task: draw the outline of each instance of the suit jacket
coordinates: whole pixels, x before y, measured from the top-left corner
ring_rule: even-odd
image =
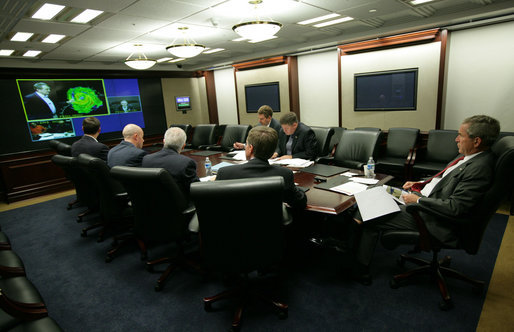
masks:
[[[494,155],[489,151],[485,151],[454,169],[437,183],[428,197],[421,197],[418,203],[452,217],[465,217],[473,214],[473,209],[477,204],[491,184],[493,179],[495,160]],[[452,224],[445,224],[430,216],[423,214],[424,219],[428,230],[432,235],[445,244],[456,245],[456,232],[460,226]]]
[[[246,178],[254,178],[270,176],[283,176],[285,185],[284,190],[284,201],[293,208],[301,209],[305,208],[307,199],[304,192],[295,187],[293,172],[286,168],[274,165],[270,165],[267,160],[262,160],[258,158],[254,158],[243,164],[220,168],[217,173],[216,180],[224,180]]]
[[[197,174],[196,162],[191,158],[181,155],[175,150],[167,148],[163,148],[162,150],[152,154],[147,155],[143,158],[142,167],[163,168],[169,172],[187,197],[189,196],[190,187],[190,183],[199,181]]]
[[[292,153],[293,158],[314,159],[318,156],[319,150],[318,144],[313,130],[311,128],[300,122],[299,122],[296,130],[293,134]],[[289,138],[282,129],[279,133],[279,139],[277,148],[278,156],[287,155],[286,144]]]
[[[29,120],[52,118],[55,117],[47,103],[35,92],[24,97],[24,104],[27,116]]]
[[[91,155],[91,156],[99,158],[107,162],[107,157],[109,149],[105,144],[98,142],[92,137],[87,135],[85,135],[71,145],[71,153],[73,157],[77,157],[79,154],[84,153]]]
[[[143,157],[147,154],[147,152],[134,146],[132,143],[122,140],[120,144],[114,147],[108,152],[108,156],[107,160],[109,167],[120,166],[125,166],[140,167],[142,162]]]
[[[269,127],[275,129],[279,134],[282,129],[282,128],[280,124],[276,119],[272,118],[270,122]],[[261,126],[261,124],[260,123],[255,126]]]

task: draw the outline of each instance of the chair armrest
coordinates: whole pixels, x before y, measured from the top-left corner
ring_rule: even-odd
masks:
[[[321,157],[317,159],[316,162],[323,164],[333,164],[334,158],[335,157]]]
[[[17,318],[27,321],[39,319],[48,316],[48,312],[44,304],[45,303],[25,303],[19,302],[12,300],[0,289],[0,308],[10,315]]]
[[[211,146],[213,145],[201,145],[197,147],[199,149],[206,150]]]

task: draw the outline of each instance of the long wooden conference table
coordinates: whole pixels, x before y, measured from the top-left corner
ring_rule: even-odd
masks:
[[[301,168],[290,168],[294,173],[295,184],[310,189],[306,192],[307,200],[307,205],[306,210],[335,215],[340,213],[352,206],[356,202],[354,197],[328,190],[316,188],[315,185],[321,184],[315,180],[316,174],[303,172]],[[197,174],[200,178],[206,176],[205,166],[204,165],[206,156],[200,156],[194,154],[204,150],[188,150],[181,153],[195,160],[197,164]],[[236,164],[244,163],[241,161],[229,160],[222,158],[228,153],[222,152],[208,156],[211,161],[213,166],[222,162],[228,162]],[[383,174],[376,174],[376,178],[380,181],[375,185],[382,185],[394,178],[392,176]],[[363,170],[350,170],[354,173],[363,174]],[[341,175],[338,174],[331,177],[327,177],[328,180]]]

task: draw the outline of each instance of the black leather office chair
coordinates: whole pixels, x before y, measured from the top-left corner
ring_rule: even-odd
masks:
[[[401,256],[399,261],[402,265],[406,261],[412,262],[420,266],[416,269],[394,276],[391,282],[391,287],[397,288],[401,282],[423,273],[429,273],[437,283],[443,300],[440,305],[440,309],[447,310],[453,306],[452,300],[448,291],[444,276],[460,279],[473,285],[476,289],[482,291],[485,282],[470,278],[455,270],[448,268],[449,261],[446,257],[440,261],[437,256],[441,249],[452,249],[463,250],[471,255],[475,255],[479,249],[483,235],[490,220],[497,210],[503,199],[511,193],[514,182],[514,175],[512,171],[514,163],[514,136],[502,138],[493,145],[492,150],[497,158],[493,183],[477,206],[468,213],[469,218],[452,218],[442,214],[435,210],[427,208],[419,204],[414,204],[407,206],[407,211],[413,214],[418,224],[419,232],[411,231],[384,231],[381,238],[382,245],[386,248],[393,249],[402,244],[416,245],[420,250],[432,252],[433,256],[431,261],[405,255]],[[460,232],[457,247],[449,247],[442,244],[429,234],[422,219],[423,214],[428,214],[443,222],[460,225]]]
[[[229,152],[234,150],[233,145],[236,142],[240,142],[245,143],[247,138],[248,134],[252,127],[251,125],[226,125],[221,141],[219,145],[212,145],[205,147],[209,150],[222,151]]]
[[[57,154],[51,157],[52,162],[63,169],[74,186],[75,187],[78,204],[87,208],[77,216],[77,222],[81,222],[85,216],[95,213],[99,210],[99,199],[95,188],[89,178],[86,172],[82,169],[78,163],[77,158]],[[71,202],[67,205],[70,210],[76,202]]]
[[[344,127],[332,127],[332,128],[334,131],[334,133],[330,141],[329,154],[332,155],[335,153],[335,148],[339,142],[341,138],[343,131],[347,129]]]
[[[104,239],[105,231],[117,227],[121,229],[130,227],[132,223],[132,213],[131,209],[128,205],[128,196],[125,189],[120,182],[112,177],[110,173],[110,169],[106,162],[98,158],[85,154],[80,154],[77,158],[79,163],[88,174],[92,180],[99,197],[100,217],[101,221],[82,230],[81,236],[86,237],[88,231],[95,228],[101,227],[102,229],[99,234],[98,239],[99,242]]]
[[[381,173],[392,174],[398,176],[404,180],[407,180],[409,173],[409,166],[414,147],[415,147],[418,139],[420,130],[416,128],[390,128],[388,132],[386,145],[384,153],[379,156],[376,161],[376,172]]]
[[[205,148],[207,146],[215,144],[216,140],[215,133],[217,126],[216,124],[200,124],[195,127],[192,135],[191,144],[186,144],[186,148],[197,149]]]
[[[5,278],[19,276],[26,276],[25,269],[23,262],[19,256],[13,251],[9,249],[5,249],[1,248],[0,251],[0,277]]]
[[[264,270],[281,262],[284,246],[282,235],[282,189],[284,185],[282,177],[265,177],[256,179],[243,179],[208,182],[198,182],[191,184],[191,194],[197,210],[202,242],[202,253],[206,266],[210,271],[219,272],[225,275],[243,276],[237,280],[240,284],[235,289],[212,296],[203,298],[205,310],[210,311],[212,303],[224,298],[232,296],[239,297],[240,305],[236,311],[232,325],[233,330],[239,328],[243,306],[252,294],[247,274],[256,270]],[[279,310],[282,318],[287,317],[287,305],[276,301],[270,301]]]
[[[375,127],[357,127],[353,129],[355,129],[355,130],[372,131],[381,132],[381,128]]]
[[[362,170],[364,165],[366,164],[370,156],[376,157],[376,153],[378,142],[380,135],[379,131],[347,130],[344,130],[333,157],[329,158],[320,158],[319,163],[332,163],[338,166],[346,167],[354,169]]]
[[[456,158],[459,153],[455,139],[458,133],[456,130],[429,130],[428,137],[427,146],[415,149],[411,161],[411,167],[409,178],[413,180],[434,175],[441,170],[451,161]]]
[[[330,146],[331,139],[334,134],[334,129],[329,127],[321,127],[311,126],[311,128],[314,132],[320,148],[320,151],[319,156],[321,157],[325,157],[329,155],[331,151]]]
[[[182,243],[187,238],[188,232],[187,226],[194,212],[189,206],[187,201],[182,192],[167,170],[160,168],[140,168],[118,166],[111,168],[111,173],[114,178],[120,181],[127,190],[132,204],[134,216],[134,232],[138,243],[143,252],[146,253],[148,244],[167,244],[176,243],[178,252],[172,257],[165,257],[146,262],[148,270],[152,271],[154,264],[170,263],[157,282],[155,290],[160,291],[164,285],[169,274],[179,265],[186,264],[194,268],[199,268],[195,263],[187,259],[184,253]]]
[[[192,127],[190,124],[172,124],[168,127],[170,128],[175,127],[181,128],[186,134],[186,143],[188,143],[191,137]]]
[[[71,156],[71,145],[65,143],[58,140],[52,140],[48,142],[48,143],[50,147],[51,148],[59,154],[66,156]]]

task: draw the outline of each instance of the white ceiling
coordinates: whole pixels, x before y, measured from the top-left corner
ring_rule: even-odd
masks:
[[[0,49],[12,49],[16,52],[10,57],[0,56],[0,67],[94,69],[130,69],[122,63],[133,49],[133,44],[144,44],[147,57],[157,59],[171,56],[165,49],[179,34],[177,27],[189,26],[189,37],[209,48],[224,48],[226,51],[210,54],[203,54],[179,63],[184,70],[196,70],[217,67],[239,62],[320,49],[355,41],[438,27],[443,27],[472,22],[472,24],[494,20],[512,20],[514,15],[514,0],[436,0],[427,4],[415,6],[409,5],[407,0],[264,0],[257,14],[246,0],[48,0],[54,4],[66,5],[66,9],[49,21],[32,19],[31,15],[46,1],[32,0],[2,0],[0,4]],[[259,43],[233,42],[239,36],[232,30],[232,26],[244,20],[255,19],[258,14],[260,18],[270,18],[283,24],[275,39]],[[317,29],[311,25],[303,26],[296,22],[336,12],[342,16],[351,16],[355,20]],[[69,23],[71,19],[86,8],[100,10],[105,12],[88,24]],[[31,32],[35,34],[28,42],[13,42],[9,40],[15,32]],[[68,36],[56,44],[42,44],[41,40],[52,33]],[[177,64],[159,63],[150,70],[177,70]],[[37,58],[28,59],[21,56],[26,50],[42,50]]]

